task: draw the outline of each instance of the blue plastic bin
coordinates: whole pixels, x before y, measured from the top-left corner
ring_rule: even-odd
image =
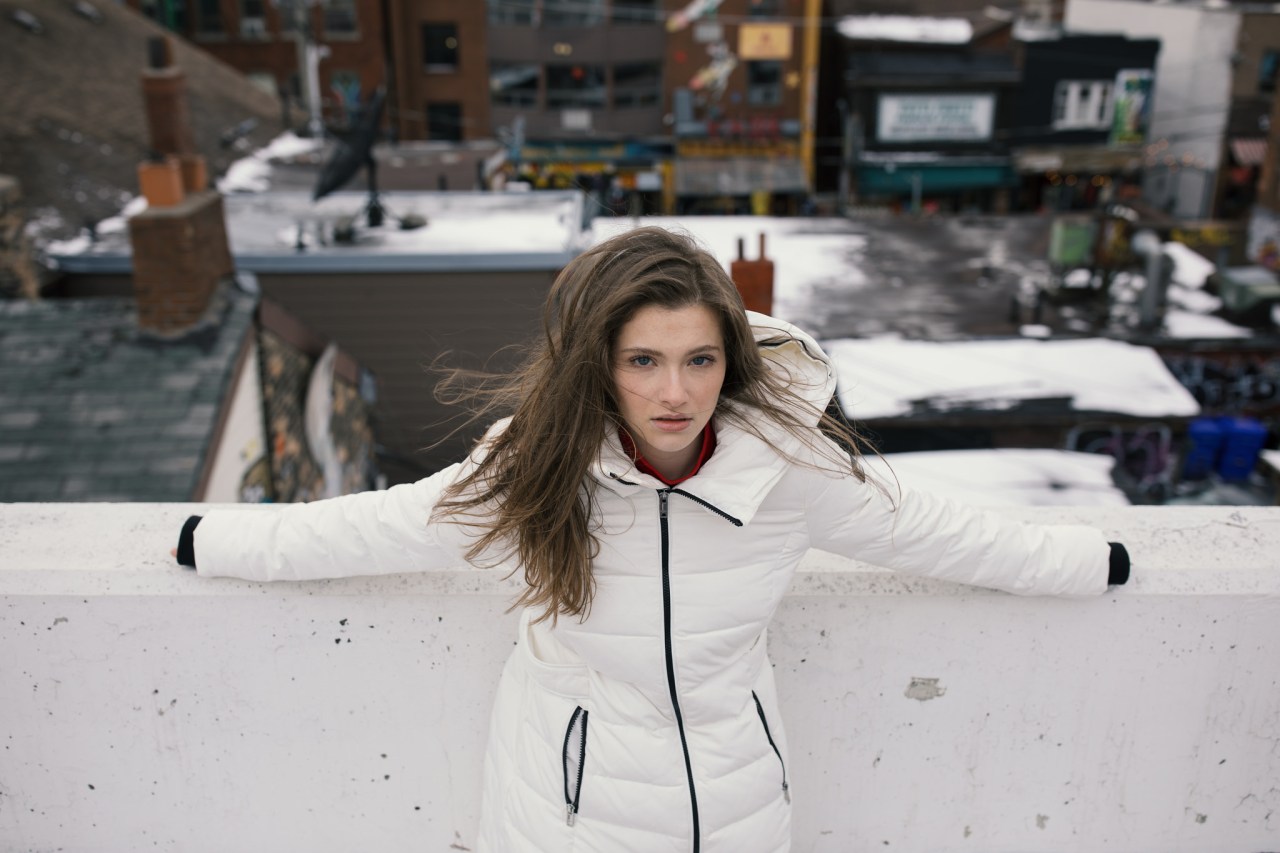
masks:
[[[1224,430],[1219,418],[1203,417],[1192,420],[1188,426],[1188,447],[1183,460],[1182,478],[1188,480],[1198,480],[1206,478],[1215,469],[1221,453],[1224,436]]]
[[[1237,481],[1247,479],[1254,469],[1265,441],[1267,433],[1266,427],[1254,418],[1220,418],[1219,422],[1223,429],[1223,441],[1221,455],[1218,461],[1217,470],[1222,479],[1228,481]]]

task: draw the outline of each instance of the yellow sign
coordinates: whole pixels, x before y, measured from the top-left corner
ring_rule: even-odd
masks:
[[[739,58],[743,60],[787,60],[791,58],[792,34],[792,26],[788,24],[768,23],[743,23],[739,28]]]

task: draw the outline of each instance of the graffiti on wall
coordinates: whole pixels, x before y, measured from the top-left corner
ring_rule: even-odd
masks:
[[[1170,372],[1191,392],[1206,414],[1224,414],[1257,413],[1269,410],[1280,410],[1280,357],[1265,353],[1171,354],[1165,352],[1163,359]]]
[[[1118,483],[1131,497],[1144,502],[1161,503],[1167,495],[1173,480],[1176,458],[1173,452],[1173,441],[1170,429],[1162,423],[1150,423],[1137,426],[1123,426],[1106,423],[1079,425],[1070,431],[1066,440],[1066,450],[1107,455],[1115,459],[1114,475]]]

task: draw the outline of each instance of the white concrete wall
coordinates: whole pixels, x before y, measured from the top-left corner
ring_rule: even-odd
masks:
[[[1155,71],[1151,124],[1148,133],[1148,145],[1157,145],[1157,165],[1144,167],[1144,198],[1162,208],[1172,201],[1171,212],[1180,217],[1201,218],[1211,215],[1212,191],[1220,160],[1230,104],[1233,69],[1231,58],[1236,49],[1241,13],[1227,8],[1206,8],[1199,4],[1152,3],[1147,0],[1068,0],[1064,16],[1065,31],[1073,33],[1118,33],[1134,38],[1155,38],[1162,41]],[[1171,169],[1163,161],[1171,155],[1180,165]],[[1194,163],[1188,168],[1181,161],[1188,156]]]
[[[453,851],[473,848],[483,736],[496,677],[513,641],[513,619],[502,612],[512,589],[496,573],[471,570],[299,585],[203,580],[172,565],[168,552],[188,505],[0,505],[0,849],[77,851]],[[1090,600],[1026,599],[896,576],[816,552],[809,554],[769,636],[791,745],[796,852],[1115,851],[1250,853],[1280,849],[1280,508],[1132,508],[1001,510],[1040,522],[1085,521],[1128,543],[1137,563],[1131,585]]]

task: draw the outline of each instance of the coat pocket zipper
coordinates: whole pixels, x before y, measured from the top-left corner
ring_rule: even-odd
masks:
[[[562,755],[564,779],[564,790],[566,806],[566,824],[573,827],[579,806],[584,769],[587,733],[588,712],[579,705],[573,712],[566,730]]]
[[[782,781],[781,785],[785,800],[788,804],[792,803],[786,776],[786,767],[779,750],[771,734],[769,726],[764,710],[756,693],[752,690],[752,697],[768,742],[778,759],[782,774]]]

